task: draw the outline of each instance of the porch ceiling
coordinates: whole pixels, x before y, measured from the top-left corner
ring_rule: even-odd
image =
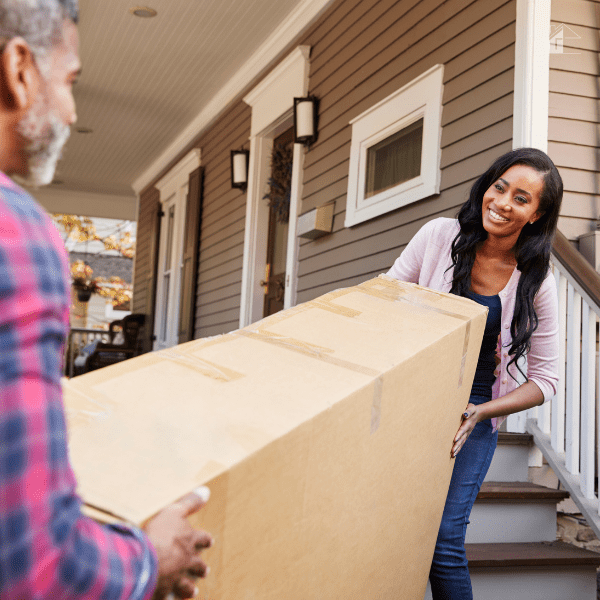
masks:
[[[58,168],[53,189],[92,193],[115,197],[135,196],[131,185],[175,142],[210,101],[289,15],[306,0],[142,0],[80,0],[81,18],[80,31],[83,72],[75,91],[78,110],[78,120]],[[156,18],[139,18],[131,15],[129,9],[140,4],[158,10]],[[93,129],[92,134],[77,133],[79,127]]]

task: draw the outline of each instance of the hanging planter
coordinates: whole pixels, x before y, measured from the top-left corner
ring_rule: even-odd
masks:
[[[271,176],[268,181],[269,191],[263,198],[269,201],[269,207],[274,211],[277,221],[281,223],[287,223],[289,219],[291,192],[291,184],[293,161],[293,144],[286,145],[276,144],[273,148],[271,160]]]

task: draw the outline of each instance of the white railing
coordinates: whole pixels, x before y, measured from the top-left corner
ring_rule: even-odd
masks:
[[[530,466],[541,465],[542,454],[553,469],[590,525],[600,538],[600,508],[597,487],[600,458],[598,441],[600,437],[600,422],[598,418],[600,405],[599,386],[600,363],[597,350],[597,328],[600,317],[600,306],[586,292],[557,257],[553,256],[552,267],[557,284],[559,312],[560,358],[559,387],[556,395],[551,402],[511,417],[507,420],[507,431],[532,433],[536,448],[530,460]]]

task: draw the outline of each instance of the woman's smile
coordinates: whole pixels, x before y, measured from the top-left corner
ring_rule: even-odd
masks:
[[[509,219],[502,216],[496,212],[491,208],[487,209],[489,210],[490,218],[491,218],[500,222],[505,222],[509,221]]]

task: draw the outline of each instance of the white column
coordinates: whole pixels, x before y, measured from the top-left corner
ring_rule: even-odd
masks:
[[[513,148],[528,146],[547,151],[548,143],[549,66],[551,17],[551,0],[517,0],[515,59],[513,124]]]

